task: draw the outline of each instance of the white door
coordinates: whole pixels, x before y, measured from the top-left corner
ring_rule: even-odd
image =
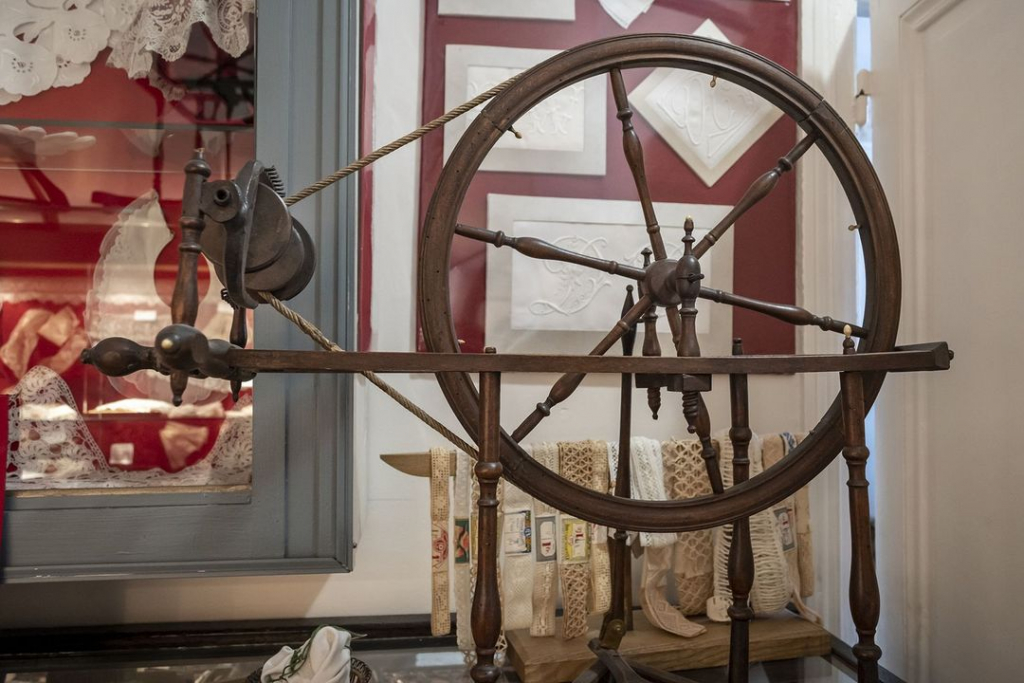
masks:
[[[883,610],[879,639],[884,651],[882,663],[914,682],[1011,681],[1024,675],[1024,454],[1020,431],[1024,419],[1024,224],[1024,52],[1024,3],[1020,0],[872,0],[874,159],[892,205],[900,234],[904,279],[902,341],[948,340],[956,355],[951,372],[919,377],[890,377],[877,413],[878,554]]]

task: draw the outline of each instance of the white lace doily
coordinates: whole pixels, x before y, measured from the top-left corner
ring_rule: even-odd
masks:
[[[178,472],[170,473],[157,469],[126,471],[110,466],[90,432],[67,385],[55,371],[43,366],[36,366],[27,372],[13,390],[9,408],[8,467],[6,478],[11,489],[43,488],[116,488],[154,486],[242,485],[250,484],[252,464],[252,398],[247,394],[226,414],[216,441],[206,457]]]
[[[154,55],[173,62],[184,55],[193,26],[198,23],[206,24],[216,45],[233,56],[239,56],[249,45],[248,19],[255,9],[255,0],[0,0],[0,106],[34,95],[53,87],[66,87],[81,83],[90,72],[91,64],[103,48],[112,47],[107,65],[125,69],[131,79],[146,76],[166,93],[172,92],[153,78]]]

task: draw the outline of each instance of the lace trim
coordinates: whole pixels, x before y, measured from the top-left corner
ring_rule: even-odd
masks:
[[[536,520],[535,528],[538,532],[535,541],[537,545],[536,560],[534,566],[533,593],[532,599],[533,615],[530,631],[531,636],[546,637],[555,635],[555,617],[558,592],[556,581],[558,574],[557,551],[558,539],[556,509],[537,499],[535,505]],[[558,471],[559,449],[557,444],[549,443],[540,443],[528,448],[531,456],[541,465],[553,472]]]
[[[666,495],[660,441],[643,437],[632,437],[631,442],[631,487],[632,497],[637,500],[662,501],[668,499]],[[668,533],[640,532],[639,536],[642,547],[662,547],[672,545],[676,540],[676,534]]]
[[[502,546],[504,550],[503,583],[503,622],[505,630],[531,627],[533,620],[533,507],[533,498],[507,480],[503,480],[504,496],[504,522]]]
[[[458,452],[457,456],[453,503],[455,538],[454,585],[456,616],[456,638],[458,647],[468,659],[475,649],[471,628],[472,592],[471,584],[472,578],[471,563],[473,538],[470,527],[470,509],[472,494],[472,458],[464,452]]]
[[[788,604],[791,594],[787,563],[783,554],[781,539],[771,510],[765,510],[750,517],[751,544],[754,556],[754,581],[750,599],[752,607],[757,614],[769,613],[783,608]],[[732,524],[715,529],[714,542],[714,558],[715,580],[714,594],[707,604],[708,617],[716,621],[728,621],[727,610],[732,601],[728,580],[728,556],[732,538]],[[726,431],[719,434],[718,439],[721,447],[719,455],[724,485],[730,488],[733,484],[732,462],[734,455],[733,446]],[[760,436],[754,435],[749,446],[749,454],[751,477],[763,472],[762,443]]]
[[[448,530],[449,512],[450,451],[443,448],[432,448],[430,452],[431,464],[430,480],[431,486],[430,516],[431,520],[431,557],[432,591],[431,629],[434,636],[447,635],[450,631],[449,583],[448,570],[449,538]]]
[[[713,560],[713,532],[709,529],[678,534],[678,540],[674,547],[673,568],[677,590],[679,610],[686,615],[704,614],[707,599],[712,596],[714,575]],[[697,439],[666,441],[662,446],[663,465],[666,491],[670,500],[682,500],[707,495],[712,493],[701,451],[701,444]]]

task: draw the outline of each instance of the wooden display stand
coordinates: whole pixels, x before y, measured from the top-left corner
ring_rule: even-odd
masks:
[[[724,666],[728,663],[730,624],[709,622],[704,616],[693,620],[708,627],[706,632],[694,638],[683,638],[666,632],[651,625],[640,611],[634,613],[634,629],[624,636],[619,651],[626,659],[667,671],[679,671]],[[523,683],[559,683],[571,681],[595,662],[596,657],[586,644],[600,629],[601,615],[592,615],[591,620],[592,634],[568,641],[553,637],[531,637],[527,628],[506,633],[509,659]],[[831,651],[831,634],[822,627],[790,613],[783,612],[774,615],[756,618],[750,625],[750,661],[771,661],[825,655]],[[556,633],[561,631],[561,618],[556,622]]]

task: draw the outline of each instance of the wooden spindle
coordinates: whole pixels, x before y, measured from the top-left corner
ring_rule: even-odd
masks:
[[[844,441],[843,455],[848,467],[848,480],[852,550],[850,584],[850,603],[852,616],[858,635],[858,642],[852,648],[858,662],[858,683],[877,683],[879,679],[878,666],[881,650],[874,640],[880,612],[880,596],[875,570],[866,466],[869,456],[865,441],[865,406],[862,374],[855,372],[842,372],[840,376],[843,415]],[[844,341],[844,354],[854,354],[854,344],[849,334]]]
[[[200,201],[203,184],[210,175],[211,170],[204,157],[204,149],[195,149],[194,157],[185,165],[185,178],[182,199],[182,211],[179,223],[181,230],[181,240],[179,244],[179,263],[171,305],[172,322],[194,326],[198,312],[199,293],[198,288],[198,260],[201,253],[200,236],[205,223],[200,210]],[[186,372],[177,371],[170,374],[173,405],[180,405],[190,377]]]
[[[732,524],[732,537],[728,560],[728,574],[733,601],[728,611],[731,622],[728,683],[747,683],[749,676],[749,625],[754,616],[749,600],[754,578],[754,563],[750,535],[749,518],[743,517]],[[749,426],[747,375],[734,373],[730,378],[730,388],[732,423],[729,434],[733,447],[733,486],[748,481],[750,464],[748,451],[752,433]],[[732,349],[733,355],[743,355],[742,340],[735,338]]]
[[[501,612],[497,571],[498,503],[498,485],[503,470],[499,460],[500,436],[500,372],[482,372],[480,376],[480,429],[479,458],[474,469],[479,482],[480,493],[478,502],[477,579],[471,617],[477,660],[470,672],[475,683],[494,683],[499,679],[501,671],[494,661],[501,625]],[[494,348],[488,348],[485,352],[494,353]]]

